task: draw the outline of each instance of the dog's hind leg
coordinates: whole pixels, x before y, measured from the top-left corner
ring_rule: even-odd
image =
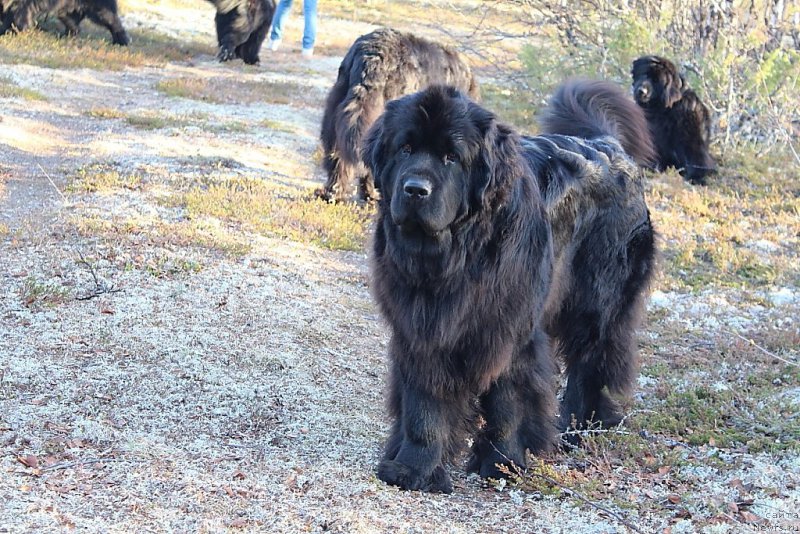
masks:
[[[13,31],[20,32],[30,28],[35,27],[38,16],[43,12],[46,12],[48,8],[47,2],[39,0],[30,0],[32,1],[22,2],[16,10],[12,11],[5,24],[5,29]]]
[[[270,27],[271,21],[266,20],[250,34],[246,42],[237,47],[237,53],[244,63],[251,65],[255,65],[260,62],[259,55],[260,49]]]
[[[85,16],[79,11],[73,11],[59,16],[59,20],[64,25],[65,29],[64,35],[70,37],[79,35],[80,31],[79,25]]]
[[[326,154],[324,163],[324,167],[328,169],[328,178],[324,186],[316,192],[317,196],[331,202],[337,202],[346,201],[352,193],[352,186],[355,170],[353,165],[342,160],[338,154]]]
[[[637,366],[635,333],[644,307],[644,295],[654,267],[655,248],[653,231],[648,218],[633,232],[623,248],[605,241],[600,233],[604,225],[598,223],[596,231],[589,234],[575,252],[573,260],[573,278],[570,293],[550,325],[549,329],[566,361],[567,381],[560,412],[560,427],[562,431],[586,428],[598,423],[606,428],[620,424],[622,417],[619,407],[608,393],[628,393],[633,384]]]
[[[89,10],[86,15],[94,22],[106,28],[110,31],[113,44],[124,46],[128,45],[130,41],[128,36],[116,11],[116,2],[113,2],[113,8],[107,5],[101,5]]]

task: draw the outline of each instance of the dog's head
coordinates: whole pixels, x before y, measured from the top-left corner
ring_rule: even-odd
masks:
[[[657,56],[644,56],[634,60],[631,71],[633,82],[633,97],[639,105],[646,108],[669,108],[681,98],[685,85],[685,81],[671,61]]]
[[[372,173],[376,187],[381,191],[380,210],[388,216],[405,241],[448,239],[454,227],[474,214],[497,204],[508,188],[502,185],[521,172],[517,137],[511,130],[497,122],[494,115],[473,102],[454,88],[437,86],[390,102],[368,134],[362,157]]]

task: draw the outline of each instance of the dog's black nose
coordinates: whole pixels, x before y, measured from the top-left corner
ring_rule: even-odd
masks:
[[[643,87],[639,87],[636,92],[638,97],[643,97],[647,96],[648,92],[647,88]]]
[[[424,178],[412,177],[404,182],[404,193],[408,196],[419,198],[424,198],[431,194],[432,190],[432,185],[430,181]]]

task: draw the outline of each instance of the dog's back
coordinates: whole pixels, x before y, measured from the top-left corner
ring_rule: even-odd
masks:
[[[543,135],[522,138],[524,154],[542,192],[551,226],[555,259],[553,281],[545,308],[546,330],[567,362],[567,387],[563,395],[560,426],[565,431],[574,424],[581,428],[587,420],[600,421],[607,427],[621,422],[619,407],[602,391],[625,392],[632,387],[636,369],[635,332],[644,308],[644,296],[654,270],[656,249],[654,233],[644,195],[644,176],[639,164],[649,162],[653,149],[642,110],[618,87],[607,82],[569,81],[556,91],[541,119]]]

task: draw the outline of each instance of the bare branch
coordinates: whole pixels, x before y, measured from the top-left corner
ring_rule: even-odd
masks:
[[[736,332],[726,330],[726,332],[748,343],[759,350],[765,354],[786,364],[795,367],[800,367],[800,365],[796,362],[791,361],[781,357],[774,353],[759,345],[753,340],[745,337],[741,335]]]
[[[76,250],[76,251],[80,258],[77,263],[86,267],[93,279],[94,283],[94,289],[85,295],[75,297],[78,301],[89,300],[104,294],[121,292],[122,288],[115,288],[113,284],[109,285],[98,277],[96,270],[85,258],[80,250]]]
[[[514,470],[514,474],[524,479],[525,476],[535,476],[544,480],[550,484],[559,488],[568,494],[577,498],[587,504],[607,514],[615,519],[629,529],[639,534],[644,534],[644,532],[628,521],[624,517],[604,506],[589,499],[575,489],[571,488],[544,474],[535,472],[522,471],[516,464],[503,453],[497,449],[493,442],[490,442],[494,450],[504,458]]]

